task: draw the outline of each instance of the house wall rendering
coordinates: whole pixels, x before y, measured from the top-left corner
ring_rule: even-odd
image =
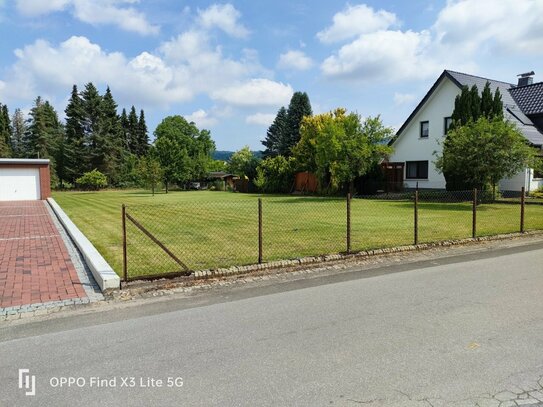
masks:
[[[450,79],[444,77],[422,107],[398,136],[397,141],[393,144],[394,152],[388,160],[392,162],[405,162],[404,177],[404,185],[409,188],[415,188],[418,182],[419,188],[427,189],[445,189],[445,177],[437,171],[434,163],[437,157],[434,152],[440,153],[442,149],[441,143],[445,134],[445,119],[451,116],[454,109],[454,100],[461,90]],[[408,178],[408,162],[423,161],[428,162],[427,178]],[[428,121],[429,128],[428,137],[421,137],[421,125],[423,121]]]

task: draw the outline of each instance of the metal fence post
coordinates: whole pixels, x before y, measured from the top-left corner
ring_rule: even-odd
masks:
[[[126,225],[126,208],[124,204],[122,204],[122,219],[123,249],[123,276],[124,282],[128,282],[127,263],[127,246]]]
[[[415,192],[414,199],[414,245],[418,245],[418,188]]]
[[[521,198],[520,202],[521,206],[520,223],[520,233],[524,233],[525,229],[525,224],[524,226],[525,220],[525,188],[524,185],[521,189]]]
[[[262,199],[258,197],[258,264],[262,263],[263,259],[263,246],[262,215]]]
[[[477,189],[475,188],[474,187],[473,191],[472,216],[472,238],[475,239],[477,235]]]
[[[347,212],[347,237],[346,235],[347,252],[348,254],[351,253],[351,193],[348,193],[347,196],[346,206]]]

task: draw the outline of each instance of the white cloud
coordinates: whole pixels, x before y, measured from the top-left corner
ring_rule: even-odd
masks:
[[[64,10],[69,9],[75,18],[83,22],[93,25],[97,25],[110,24],[115,25],[124,30],[138,33],[143,35],[156,34],[159,32],[159,27],[148,22],[144,14],[138,11],[134,8],[125,5],[136,3],[138,0],[51,0],[47,1],[39,0],[17,0],[17,9],[24,15],[34,17]]]
[[[398,20],[395,14],[382,10],[374,11],[374,9],[364,4],[353,6],[349,6],[344,10],[335,14],[333,18],[333,24],[324,30],[317,33],[317,38],[324,43],[332,43],[356,37],[359,35],[386,29],[390,27],[398,24]]]
[[[214,99],[233,105],[242,107],[253,106],[280,106],[288,102],[293,93],[293,88],[289,85],[267,79],[260,78],[253,79],[233,85],[227,86],[221,89],[211,92],[210,96]]]
[[[0,100],[12,103],[28,102],[39,95],[60,106],[74,83],[80,87],[89,81],[102,88],[109,84],[120,106],[134,104],[144,107],[166,107],[175,103],[192,101],[197,95],[205,95],[221,103],[209,112],[196,110],[191,116],[200,125],[211,125],[221,118],[232,114],[232,108],[255,106],[278,106],[287,102],[293,92],[292,86],[264,78],[269,73],[258,63],[258,55],[252,50],[245,50],[239,59],[224,58],[220,47],[213,47],[207,34],[199,31],[189,31],[162,44],[155,53],[145,52],[130,58],[119,52],[108,52],[85,37],[74,36],[56,46],[42,39],[15,51],[17,60],[0,79]]]
[[[396,105],[403,105],[412,103],[416,98],[416,95],[408,93],[399,93],[395,92],[393,98],[395,106]]]
[[[68,92],[72,84],[82,85],[90,80],[96,84],[109,84],[113,86],[116,96],[124,100],[132,99],[136,102],[158,103],[163,105],[173,101],[190,99],[193,95],[192,90],[180,80],[181,72],[165,63],[160,57],[144,52],[132,59],[127,59],[122,53],[116,52],[106,53],[99,45],[92,43],[85,37],[73,36],[56,47],[41,39],[14,52],[19,60],[11,67],[6,81],[7,85],[2,94],[11,99],[32,99],[38,94],[53,99],[60,88]]]
[[[256,114],[248,115],[245,120],[247,124],[252,124],[265,126],[269,126],[272,123],[275,118],[276,114],[260,113],[254,113]]]
[[[421,79],[435,74],[440,68],[431,58],[425,58],[428,54],[428,48],[431,44],[430,33],[426,31],[420,32],[406,31],[378,31],[370,34],[363,35],[354,41],[341,47],[336,54],[329,57],[322,63],[321,68],[324,74],[329,77],[334,78],[366,82],[381,78],[391,82],[406,79]]]
[[[72,0],[51,0],[47,1],[39,0],[17,0],[16,3],[17,10],[21,13],[27,16],[37,16],[59,11],[63,10],[70,4]]]
[[[210,127],[217,124],[217,119],[213,117],[209,113],[202,109],[200,109],[188,115],[184,116],[186,120],[190,122],[194,122],[199,128],[206,127]]]
[[[348,7],[346,11],[335,14],[333,26],[317,34],[322,42],[345,39],[349,32],[356,35],[355,39],[336,50],[321,63],[321,70],[326,77],[354,82],[370,82],[381,81],[385,83],[403,80],[418,80],[433,77],[446,68],[478,73],[478,64],[498,54],[508,58],[515,55],[543,54],[543,28],[539,16],[543,15],[543,1],[504,0],[497,2],[490,0],[449,0],[445,6],[439,13],[435,22],[427,30],[413,31],[392,30],[388,27],[398,24],[392,13],[383,12],[382,16],[389,16],[381,19],[376,17],[377,13],[369,13],[366,6]],[[366,13],[370,22],[374,16],[374,24],[361,25],[359,31],[353,25],[349,30],[349,25],[358,18],[361,22]],[[353,12],[359,7],[359,11]]]
[[[530,52],[543,54],[543,25],[540,20],[543,13],[543,1],[535,1],[503,0],[498,1],[488,0],[462,0],[460,1],[449,1],[439,14],[433,28],[440,43],[459,52],[472,54],[484,47],[490,52],[496,51],[505,53]]]
[[[198,20],[200,25],[206,29],[210,29],[215,27],[223,31],[232,37],[241,38],[246,38],[249,34],[249,30],[238,21],[242,14],[232,5],[228,3],[229,4],[214,4],[204,10],[198,10],[199,18]]]
[[[312,59],[305,54],[303,51],[292,50],[285,53],[281,54],[279,59],[278,66],[283,69],[307,70],[311,68],[314,64]]]

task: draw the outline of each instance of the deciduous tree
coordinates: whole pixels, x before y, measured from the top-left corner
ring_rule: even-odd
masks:
[[[356,178],[365,174],[381,160],[391,153],[392,149],[387,144],[394,134],[393,130],[383,125],[379,116],[375,117],[368,117],[363,122],[357,113],[347,113],[345,109],[339,108],[332,112],[304,118],[301,128],[302,138],[294,150],[295,156],[302,164],[315,171],[321,183],[321,188],[331,191],[335,191],[343,186],[348,186],[352,190],[353,182]]]
[[[483,189],[489,185],[495,187],[501,179],[511,177],[527,167],[536,167],[540,165],[536,159],[537,151],[529,146],[525,138],[513,124],[505,121],[498,117],[491,120],[481,116],[477,121],[471,121],[465,125],[454,128],[450,131],[444,144],[442,153],[436,160],[436,168],[443,173],[447,173],[456,178],[464,180],[465,187]]]
[[[230,159],[227,164],[227,168],[229,172],[240,177],[246,177],[251,180],[256,177],[256,169],[258,165],[259,160],[253,153],[248,146],[246,146],[241,149],[235,152]]]

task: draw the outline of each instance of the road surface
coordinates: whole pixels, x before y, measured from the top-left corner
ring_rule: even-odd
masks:
[[[441,262],[434,261],[373,272],[314,279],[310,283],[294,282],[277,287],[206,294],[214,298],[175,300],[128,309],[97,313],[89,317],[67,317],[17,326],[0,327],[0,406],[102,406],[106,405],[125,406],[372,406],[511,405],[513,398],[527,405],[539,405],[536,397],[543,397],[543,242],[506,250],[497,250]],[[26,395],[25,377],[35,376],[35,396]],[[23,374],[23,389],[18,388],[18,370],[27,369]]]

